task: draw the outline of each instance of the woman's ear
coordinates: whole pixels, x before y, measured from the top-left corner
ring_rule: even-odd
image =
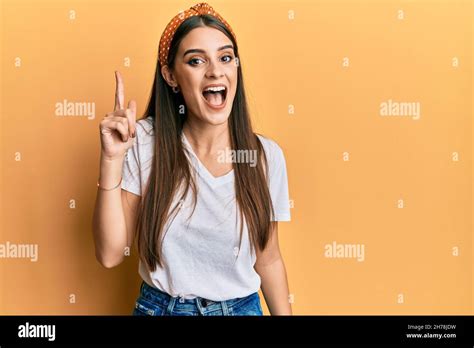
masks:
[[[169,65],[164,65],[161,69],[161,73],[163,77],[170,87],[177,87],[178,85],[174,75],[168,66]]]

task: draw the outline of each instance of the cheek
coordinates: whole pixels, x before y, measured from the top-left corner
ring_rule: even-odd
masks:
[[[231,84],[231,96],[234,97],[236,92],[238,81],[238,77],[237,68],[236,68],[229,72],[228,77],[229,80]]]
[[[237,86],[238,84],[236,80],[235,83],[233,85],[232,92],[231,90],[232,96],[232,98],[235,99],[237,88]]]
[[[180,78],[179,84],[181,88],[181,93],[182,93],[187,104],[196,103],[196,98],[197,100],[200,85],[202,80],[202,76],[198,72],[187,69],[179,70]]]
[[[193,86],[187,86],[187,89],[183,91],[184,102],[185,104],[185,108],[191,112],[196,115],[200,115],[202,111],[202,104],[205,104],[204,103],[201,99],[201,95],[199,90],[198,92],[198,88],[194,88]]]
[[[199,101],[200,95],[199,88],[197,84],[193,84],[190,80],[190,83],[185,84],[187,85],[182,86],[182,93],[185,101],[188,106],[192,105],[196,105]]]

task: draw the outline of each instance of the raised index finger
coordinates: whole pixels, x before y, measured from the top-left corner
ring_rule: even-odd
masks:
[[[123,80],[121,74],[117,71],[115,71],[116,82],[115,103],[115,107],[114,111],[121,110],[119,109],[124,109],[124,91]]]

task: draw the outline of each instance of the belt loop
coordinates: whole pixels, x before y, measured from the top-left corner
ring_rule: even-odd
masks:
[[[173,309],[176,301],[176,298],[171,296],[169,296],[169,303],[166,311],[168,315],[171,315]]]
[[[201,297],[197,296],[199,297],[194,298],[194,301],[198,310],[198,311],[202,316],[204,313],[204,309],[201,304]]]
[[[227,305],[227,301],[221,301],[222,311],[224,316],[228,316],[229,314],[228,306]]]

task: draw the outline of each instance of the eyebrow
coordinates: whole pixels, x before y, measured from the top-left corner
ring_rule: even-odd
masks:
[[[205,53],[205,50],[201,49],[189,49],[185,51],[183,55],[183,59],[187,54],[194,53]],[[234,50],[234,49],[233,45],[229,44],[230,45],[225,45],[221,47],[218,48],[218,51],[224,50],[225,49],[230,48]]]

